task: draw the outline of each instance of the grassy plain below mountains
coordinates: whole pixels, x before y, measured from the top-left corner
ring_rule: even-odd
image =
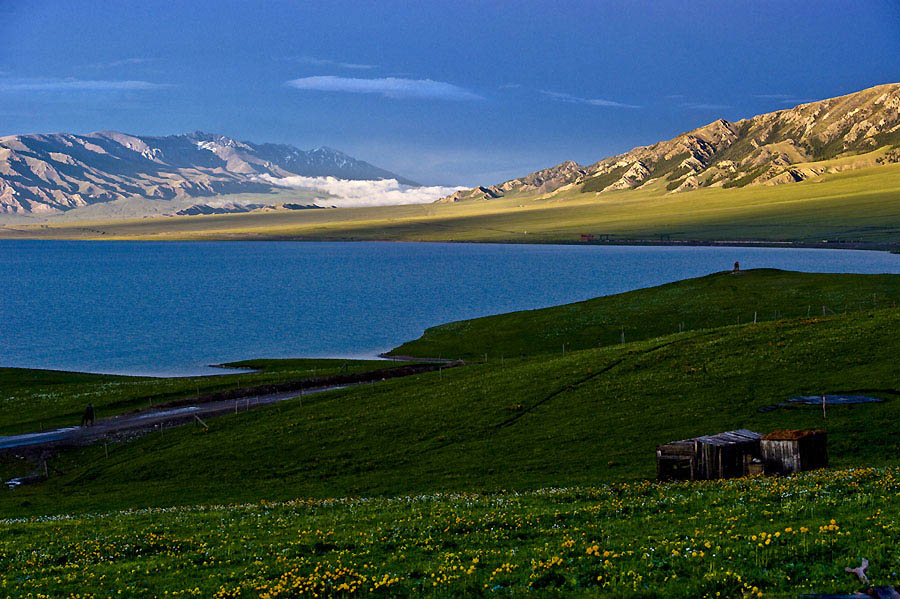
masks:
[[[547,195],[514,195],[485,201],[364,208],[356,208],[50,224],[0,226],[0,238],[194,240],[253,239],[445,241],[540,243],[579,241],[581,234],[608,235],[613,240],[657,240],[663,237],[676,241],[751,241],[817,244],[823,241],[876,244],[895,244],[900,236],[900,163],[827,174],[800,183],[734,188],[707,188],[675,194],[668,193],[664,177],[637,190],[583,194],[581,186]],[[851,156],[815,164],[822,168],[840,168],[840,161],[859,159]]]

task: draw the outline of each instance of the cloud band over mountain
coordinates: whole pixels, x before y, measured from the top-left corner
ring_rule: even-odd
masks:
[[[347,180],[330,177],[315,177],[293,176],[280,178],[264,175],[259,178],[269,184],[284,187],[311,189],[334,196],[321,200],[318,204],[325,206],[351,207],[430,203],[463,188],[441,186],[419,187],[403,185],[394,179],[374,180]]]

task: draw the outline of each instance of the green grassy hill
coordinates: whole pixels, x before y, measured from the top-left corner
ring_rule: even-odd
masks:
[[[123,442],[74,449],[49,458],[51,478],[0,493],[0,588],[11,597],[57,596],[77,588],[99,598],[117,589],[132,597],[287,598],[337,596],[551,596],[794,597],[800,592],[850,592],[857,587],[841,570],[866,555],[874,583],[895,583],[900,453],[900,428],[899,308],[892,307],[898,276],[809,275],[766,270],[734,275],[721,274],[573,305],[497,317],[499,342],[520,348],[518,356],[332,391],[208,420],[209,427],[181,426]],[[832,469],[788,478],[755,478],[703,483],[655,484],[655,447],[662,442],[742,427],[760,431],[827,426]],[[195,379],[155,380],[7,370],[3,380],[17,387],[4,403],[23,412],[32,404],[59,418],[83,400],[66,394],[114,388],[119,408],[146,400],[146,392],[189,393]],[[537,328],[565,331],[599,322],[610,306],[642,323],[645,339],[599,346],[594,332],[583,336],[584,349],[545,354]],[[885,402],[828,407],[826,423],[819,406],[766,409],[793,396],[826,393],[870,393]],[[316,361],[255,361],[259,381],[344,368],[343,363]],[[673,305],[706,306],[709,319],[684,332],[663,334]],[[785,312],[781,319],[730,325],[734,311],[743,314],[762,304]],[[808,317],[788,307],[824,298],[841,313]],[[476,338],[437,336],[433,346],[457,351]],[[233,374],[199,382],[236,384]],[[0,462],[0,475],[23,466]],[[13,411],[4,413],[6,427],[15,427]],[[381,363],[358,363],[351,367],[363,371]],[[58,398],[46,406],[39,401],[55,392]]]
[[[422,337],[392,350],[391,354],[401,356],[438,357],[497,360],[521,355],[562,354],[564,345],[566,351],[619,344],[624,333],[626,341],[645,340],[687,330],[707,329],[743,323],[822,315],[824,305],[828,314],[894,306],[900,303],[900,277],[892,275],[816,274],[764,269],[755,269],[734,275],[729,271],[655,287],[550,308],[517,312],[445,324],[428,329]]]
[[[50,463],[61,472],[48,481],[0,495],[0,510],[9,515],[220,502],[472,490],[525,489],[654,477],[656,445],[666,441],[742,427],[763,431],[787,428],[818,428],[823,425],[821,409],[801,408],[759,412],[761,408],[800,394],[863,391],[886,398],[886,403],[829,408],[828,416],[830,455],[836,466],[887,465],[900,463],[900,438],[883,433],[900,427],[900,381],[895,365],[900,343],[894,333],[900,326],[900,310],[890,308],[825,318],[795,319],[698,331],[561,355],[490,362],[380,383],[377,387],[349,388],[212,420],[210,429],[184,426],[111,447],[108,460],[97,445],[63,455]]]

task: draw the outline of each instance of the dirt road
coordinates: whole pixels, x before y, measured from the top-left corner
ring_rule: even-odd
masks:
[[[222,414],[239,412],[301,396],[417,374],[461,365],[462,362],[445,363],[441,362],[402,366],[356,374],[340,375],[312,381],[308,380],[292,381],[244,389],[237,389],[174,400],[155,407],[98,420],[92,427],[73,426],[40,432],[0,437],[0,452],[8,451],[13,452],[27,451],[33,453],[37,450],[92,443],[100,439],[113,437],[132,432],[137,432],[181,425],[193,422],[206,427],[205,419]]]
[[[175,426],[191,422],[202,422],[206,418],[226,413],[244,411],[261,406],[275,403],[300,396],[301,391],[290,391],[201,403],[165,409],[153,409],[116,416],[99,420],[92,426],[84,427],[78,426],[61,428],[42,432],[0,437],[0,450],[4,450],[27,447],[62,445],[84,445],[102,438],[126,432],[152,428]],[[342,388],[351,385],[340,385],[302,390],[302,396]]]

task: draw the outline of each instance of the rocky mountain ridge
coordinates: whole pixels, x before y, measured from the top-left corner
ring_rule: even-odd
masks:
[[[721,119],[668,140],[645,146],[583,166],[571,161],[496,185],[459,191],[438,201],[489,200],[509,195],[554,193],[577,185],[586,194],[640,188],[663,181],[665,190],[672,193],[704,187],[739,187],[747,185],[773,185],[800,181],[828,172],[864,167],[886,162],[900,162],[900,84],[886,84],[843,96],[810,103],[733,122]],[[882,154],[838,164],[834,158],[871,153],[880,148],[886,148]]]
[[[60,133],[0,137],[0,213],[53,214],[88,205],[134,197],[164,200],[179,198],[205,197],[234,193],[268,193],[273,187],[270,179],[297,176],[366,180],[396,179],[403,184],[416,186],[414,182],[333,149],[322,147],[307,151],[285,144],[258,144],[240,141],[221,135],[199,132],[161,137],[135,136],[113,131],[101,131],[84,135]]]

